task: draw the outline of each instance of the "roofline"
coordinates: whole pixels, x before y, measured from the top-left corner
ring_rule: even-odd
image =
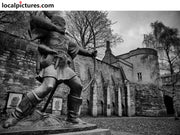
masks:
[[[157,55],[157,51],[155,49],[149,48],[139,48],[132,50],[127,53],[115,56],[119,59],[119,58],[123,59],[127,59],[136,55],[145,54],[150,54],[158,56]]]

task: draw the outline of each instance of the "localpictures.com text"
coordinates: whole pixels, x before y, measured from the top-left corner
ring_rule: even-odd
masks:
[[[11,4],[8,4],[2,3],[2,8],[13,8],[17,9],[22,8],[54,8],[54,4],[31,4],[23,3],[23,5],[20,1],[20,4],[15,3]]]

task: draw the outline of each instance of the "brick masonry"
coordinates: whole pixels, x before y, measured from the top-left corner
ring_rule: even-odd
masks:
[[[135,93],[131,95],[131,99],[135,99],[135,101],[132,100],[133,103],[135,103],[135,108],[136,116],[164,116],[166,115],[166,111],[163,99],[163,94],[156,85],[150,84],[139,84],[131,83],[130,88],[132,92],[130,93]]]

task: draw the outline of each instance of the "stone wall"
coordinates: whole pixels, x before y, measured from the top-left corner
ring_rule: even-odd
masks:
[[[15,38],[3,33],[0,33],[0,40],[1,38],[0,47],[0,88],[1,86],[0,95],[0,112],[4,112],[5,107],[8,96],[8,93],[11,92],[23,93],[23,94],[32,89],[38,85],[35,79],[34,80],[35,72],[35,58],[36,54],[35,53],[30,51],[28,53],[28,48],[26,48],[27,41],[14,39]]]
[[[158,87],[152,84],[145,84],[141,85],[139,84],[131,83],[130,88],[131,86],[131,90],[134,89],[135,95],[135,111],[137,116],[164,116],[166,115],[166,111],[163,99],[163,96],[162,91],[159,90]]]
[[[163,85],[162,89],[164,97],[165,96],[167,96],[172,98],[173,103],[172,104],[168,103],[166,104],[171,104],[169,105],[173,107],[172,108],[177,110],[178,115],[180,116],[180,87],[179,82],[175,85],[175,89],[174,94],[175,95],[173,99],[173,93],[172,95],[173,91],[172,86],[170,85]],[[168,107],[167,109],[169,109]]]
[[[173,79],[177,80],[177,82],[175,84],[174,98],[175,97],[173,100],[173,88],[171,82],[171,78],[170,74],[166,74],[162,76],[161,75],[162,83],[162,89],[164,96],[164,98],[167,110],[170,110],[167,112],[171,113],[174,112],[175,106],[177,111],[177,112],[180,117],[180,75],[178,74],[177,73],[174,77],[173,75]]]
[[[1,49],[0,50],[0,85],[1,89],[0,94],[0,113],[3,114],[8,112],[10,111],[6,108],[8,97],[8,93],[21,93],[24,95],[28,92],[34,89],[40,85],[40,83],[35,79],[36,75],[36,70],[35,70],[37,54],[37,48],[36,44],[33,43],[15,36],[2,32],[0,34],[1,41],[0,44]],[[66,108],[66,99],[68,92],[68,87],[62,84],[57,88],[61,90],[59,90],[55,92],[54,97],[60,97],[64,99],[63,102],[63,108]],[[37,107],[38,109],[42,109],[47,99],[46,97]],[[51,99],[49,106],[48,104],[47,112],[52,112],[52,101]],[[63,109],[62,113],[66,113],[65,109]]]

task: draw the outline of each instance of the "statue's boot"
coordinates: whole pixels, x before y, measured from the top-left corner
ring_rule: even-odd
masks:
[[[2,126],[5,128],[12,127],[10,126],[15,126],[19,121],[27,116],[32,113],[35,107],[41,100],[34,92],[29,92],[31,93],[27,93],[18,106],[15,110],[16,111],[12,112],[10,117],[4,122]]]
[[[68,99],[67,106],[68,108],[67,121],[74,124],[85,124],[87,123],[83,121],[79,118],[79,114],[81,103],[82,105],[82,100],[81,98],[70,95],[68,95]]]

